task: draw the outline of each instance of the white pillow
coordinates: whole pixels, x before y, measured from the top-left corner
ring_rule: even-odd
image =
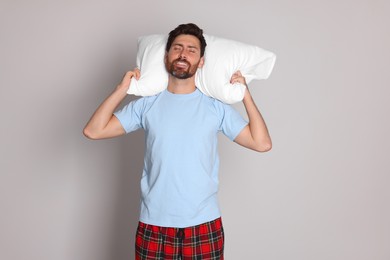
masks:
[[[272,52],[263,49],[259,47],[246,44],[240,42],[207,35],[204,35],[207,45],[205,53],[205,62],[203,67],[196,72],[195,79],[197,88],[205,94],[228,104],[232,104],[242,100],[245,92],[245,86],[240,84],[230,84],[230,79],[234,72],[240,70],[248,83],[254,79],[267,79],[272,71],[276,57]],[[149,96],[154,95],[162,91],[167,87],[168,81],[168,75],[164,63],[165,47],[168,35],[150,35],[141,37],[138,40],[137,66],[141,71],[141,77],[138,81],[132,79],[128,93],[141,96]]]

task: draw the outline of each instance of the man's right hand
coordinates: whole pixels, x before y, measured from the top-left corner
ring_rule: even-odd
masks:
[[[117,87],[117,90],[121,90],[125,92],[127,92],[129,88],[131,81],[131,79],[134,77],[137,81],[140,77],[140,70],[137,68],[136,68],[132,71],[130,71],[126,72],[121,82]]]

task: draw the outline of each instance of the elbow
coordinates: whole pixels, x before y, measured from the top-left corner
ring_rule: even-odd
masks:
[[[95,140],[100,139],[87,127],[86,126],[83,130],[83,135],[87,138],[91,140]]]
[[[266,142],[262,143],[255,147],[254,150],[258,152],[267,152],[271,150],[272,148],[272,143],[270,142]]]

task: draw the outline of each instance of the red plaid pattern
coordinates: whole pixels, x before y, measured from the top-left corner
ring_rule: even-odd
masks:
[[[175,260],[181,259],[184,260],[223,260],[224,240],[224,233],[221,218],[216,219],[216,220],[195,226],[184,228],[174,228],[154,226],[139,222],[136,235],[136,260]]]

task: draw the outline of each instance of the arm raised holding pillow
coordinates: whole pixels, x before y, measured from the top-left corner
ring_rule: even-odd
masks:
[[[90,139],[101,139],[110,138],[126,134],[122,126],[118,119],[113,115],[114,111],[126,96],[130,85],[131,80],[133,77],[139,80],[140,72],[137,68],[133,71],[128,71],[124,76],[120,84],[116,88],[111,95],[104,100],[102,104],[98,107],[85,127],[83,132],[86,137]]]
[[[234,141],[240,145],[253,150],[260,152],[264,152],[269,151],[272,147],[272,143],[266,124],[250,93],[247,86],[245,93],[243,100],[244,105],[249,119],[249,123],[240,133],[235,139]],[[245,79],[238,70],[231,78],[231,84],[238,83],[244,84],[246,87],[247,85]]]

